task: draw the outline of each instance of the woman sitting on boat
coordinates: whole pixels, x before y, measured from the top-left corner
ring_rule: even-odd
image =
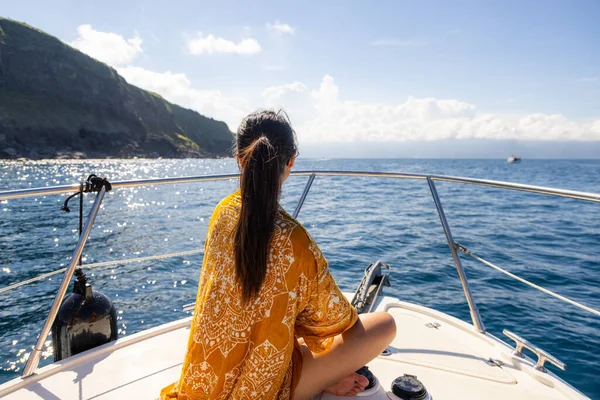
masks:
[[[209,223],[203,262],[187,350],[179,380],[161,391],[161,399],[308,399],[324,390],[337,395],[354,396],[366,387],[368,380],[354,371],[379,355],[395,337],[395,323],[389,314],[381,312],[358,316],[338,287],[319,248],[305,229],[278,204],[282,184],[289,175],[297,154],[296,136],[284,112],[258,111],[246,117],[239,127],[236,139],[235,153],[241,169],[239,189],[218,204]]]

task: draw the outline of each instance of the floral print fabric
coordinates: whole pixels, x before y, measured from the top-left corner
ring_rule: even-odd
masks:
[[[278,212],[268,257],[267,273],[258,295],[245,305],[242,300],[241,289],[235,277],[234,235],[241,205],[241,194],[237,191],[225,199],[217,206],[209,224],[204,257],[186,355],[183,364],[180,379],[162,390],[160,399],[289,399],[300,372],[301,358],[297,338],[302,337],[310,350],[316,353],[326,351],[331,345],[334,337],[353,325],[357,317],[355,310],[340,291],[331,275],[326,261],[318,247],[303,227],[280,207]]]

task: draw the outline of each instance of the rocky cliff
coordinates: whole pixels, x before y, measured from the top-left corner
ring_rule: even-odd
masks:
[[[229,155],[233,136],[226,124],[168,102],[160,96],[129,84],[112,68],[84,54],[53,37],[30,26],[0,17],[0,158],[107,157],[216,157]]]

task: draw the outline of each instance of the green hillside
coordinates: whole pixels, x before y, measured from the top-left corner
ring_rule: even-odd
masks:
[[[194,111],[169,103],[160,96],[129,84],[112,68],[86,55],[44,32],[22,23],[0,17],[0,158],[45,158],[78,156],[87,157],[216,157],[229,155],[233,136],[226,123],[205,117]]]

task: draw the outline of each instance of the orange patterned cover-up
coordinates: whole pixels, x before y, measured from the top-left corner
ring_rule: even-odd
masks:
[[[235,277],[234,236],[241,205],[241,196],[239,190],[220,202],[216,208],[209,224],[201,273],[186,355],[179,380],[161,391],[161,399],[289,399],[298,380],[302,361],[297,338],[302,337],[310,350],[316,353],[328,350],[335,336],[345,331],[355,323],[358,314],[340,291],[329,271],[327,262],[316,244],[303,227],[279,206],[269,252],[266,277],[257,296],[247,304],[242,303],[241,288]]]

